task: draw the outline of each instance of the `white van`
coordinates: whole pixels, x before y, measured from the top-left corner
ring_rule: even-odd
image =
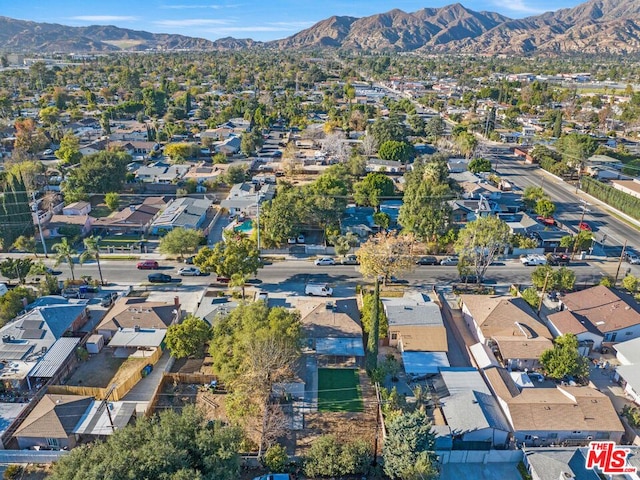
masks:
[[[311,296],[321,296],[330,297],[333,293],[333,289],[326,284],[307,284],[305,287],[305,294]]]
[[[6,284],[2,283],[0,283],[0,297],[1,297],[8,292],[8,288],[7,288]]]

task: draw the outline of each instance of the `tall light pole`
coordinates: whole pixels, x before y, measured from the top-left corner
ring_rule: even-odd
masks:
[[[48,254],[46,244],[44,238],[40,220],[38,212],[38,208],[36,200],[36,193],[34,192],[33,191],[32,196],[34,204],[33,211],[35,214],[37,224],[40,238],[42,245],[45,258],[48,258]]]

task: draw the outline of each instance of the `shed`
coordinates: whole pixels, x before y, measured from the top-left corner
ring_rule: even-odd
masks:
[[[98,354],[102,349],[104,345],[104,336],[100,334],[94,334],[89,337],[86,343],[86,349],[88,353],[93,354]]]

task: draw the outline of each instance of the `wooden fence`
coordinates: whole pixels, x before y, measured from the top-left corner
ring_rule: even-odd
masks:
[[[81,395],[92,396],[100,400],[105,398],[111,387],[102,388],[98,387],[58,385],[53,385],[48,388],[48,393],[56,394],[75,395]],[[111,393],[110,400],[115,401],[121,400],[142,378],[142,368],[133,370],[127,378],[118,382],[117,386]],[[145,363],[155,365],[163,354],[162,350],[158,348],[150,357],[144,357]]]
[[[206,385],[217,379],[214,375],[195,372],[197,373],[174,373],[164,372],[162,378],[154,392],[154,393],[145,411],[145,416],[150,416],[154,413],[161,394],[162,394],[163,389],[167,382],[172,382],[188,384],[199,384]],[[224,393],[224,389],[217,391],[219,393]]]

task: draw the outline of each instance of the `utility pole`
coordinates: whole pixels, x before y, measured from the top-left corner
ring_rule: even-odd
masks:
[[[48,258],[48,254],[46,244],[44,238],[40,220],[38,213],[38,208],[36,200],[36,192],[32,192],[32,196],[34,204],[34,211],[38,228],[39,234],[41,241],[45,258]]]
[[[543,285],[542,294],[539,301],[537,312],[538,316],[540,313],[543,302],[544,296],[545,295],[549,277],[550,276],[552,272],[548,272],[545,278],[545,281]]]
[[[258,255],[260,252],[260,195],[257,191],[256,196],[257,214],[256,218],[257,230],[257,243]]]
[[[617,283],[620,271],[621,265],[622,262],[625,254],[625,252],[627,245],[627,241],[626,239],[620,255],[618,263],[615,277],[613,285],[613,287],[615,287]]]
[[[117,386],[114,382],[111,386],[107,392],[104,399],[98,407],[97,412],[100,412],[104,408],[106,408],[107,413],[109,421],[112,431],[115,431],[115,427],[109,406],[109,398]]]
[[[378,445],[378,441],[380,425],[380,421],[381,411],[380,412],[381,404],[381,399],[379,385],[376,381],[375,385],[376,397],[376,426],[374,439],[374,443],[373,460],[372,465],[375,466],[377,465]]]

